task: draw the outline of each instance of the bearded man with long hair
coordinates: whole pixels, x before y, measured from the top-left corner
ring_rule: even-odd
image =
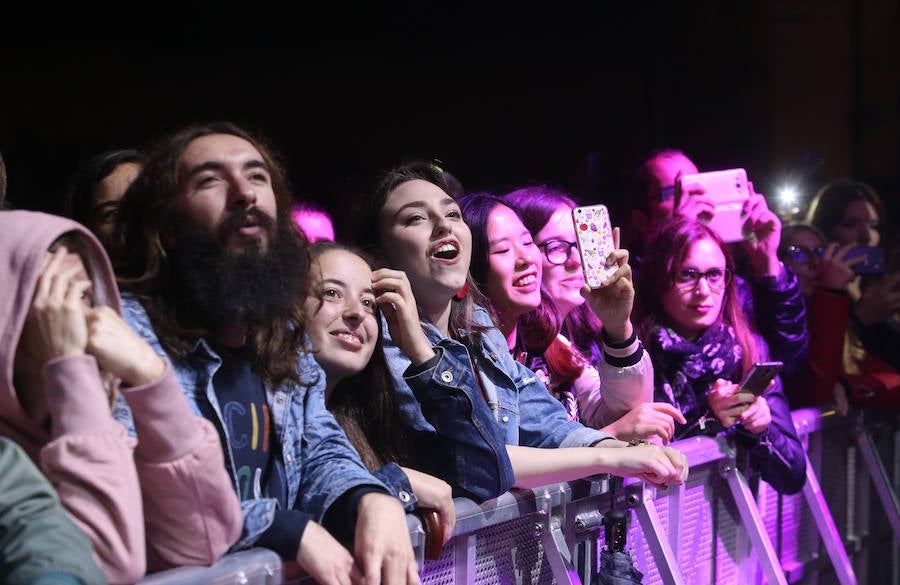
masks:
[[[244,510],[244,531],[234,550],[258,545],[273,549],[287,560],[294,560],[320,583],[345,583],[365,576],[368,582],[408,584],[419,582],[403,507],[381,482],[369,473],[324,404],[324,376],[307,349],[303,314],[309,278],[308,244],[289,216],[292,201],[286,173],[275,150],[261,137],[227,121],[185,127],[148,148],[148,162],[122,200],[117,228],[126,252],[117,270],[124,296],[122,309],[129,324],[161,354],[171,360],[192,406],[219,429],[227,463]],[[127,405],[120,404],[116,416],[130,427]]]

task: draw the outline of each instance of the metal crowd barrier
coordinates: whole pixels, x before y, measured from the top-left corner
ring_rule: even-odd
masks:
[[[744,476],[733,450],[723,441],[704,436],[673,444],[687,455],[692,470],[686,485],[658,492],[641,483],[602,476],[530,490],[515,490],[481,505],[457,498],[457,523],[452,540],[444,546],[437,560],[424,560],[425,532],[417,516],[407,516],[423,585],[570,584],[600,584],[603,568],[600,553],[605,544],[603,518],[614,508],[629,512],[626,546],[645,584],[807,584],[811,585],[900,584],[900,504],[896,495],[900,479],[900,428],[897,418],[855,411],[848,418],[816,409],[794,411],[795,426],[807,447],[809,461],[807,483],[801,493],[785,497],[757,478]],[[145,577],[141,585],[305,585],[314,583],[291,563],[283,563],[272,551],[257,549],[226,556],[213,567],[185,567]]]

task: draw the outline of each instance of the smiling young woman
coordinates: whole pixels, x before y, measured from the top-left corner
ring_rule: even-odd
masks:
[[[471,445],[487,442],[507,452],[515,477],[483,476],[487,492],[501,488],[528,487],[604,473],[641,478],[657,486],[684,483],[688,470],[685,455],[671,448],[652,445],[634,449],[620,449],[628,443],[569,419],[565,409],[549,392],[534,372],[511,357],[505,338],[480,303],[483,299],[469,273],[473,235],[439,169],[427,163],[409,163],[389,170],[363,202],[361,215],[368,223],[358,232],[359,243],[374,252],[384,265],[406,273],[418,304],[416,317],[432,348],[416,357],[403,349],[409,340],[385,335],[385,349],[414,450],[414,458],[435,462],[435,444],[454,455],[439,462],[443,469],[435,470],[438,476],[455,473],[459,478],[478,473],[466,454]],[[439,433],[428,419],[437,399],[465,401],[470,407],[470,421],[458,421],[449,434]],[[552,458],[543,449],[558,447]],[[372,219],[378,228],[371,229]]]
[[[779,377],[758,397],[737,384],[754,363],[769,360],[769,350],[762,338],[753,332],[739,303],[733,276],[733,261],[728,249],[716,233],[704,224],[685,217],[677,217],[664,222],[652,236],[637,281],[636,321],[642,338],[647,340],[656,378],[655,400],[670,402],[679,407],[687,421],[675,429],[678,439],[700,434],[715,435],[722,432],[749,452],[751,466],[760,472],[762,478],[782,493],[795,493],[804,486],[806,460],[804,450],[794,429],[789,405]]]

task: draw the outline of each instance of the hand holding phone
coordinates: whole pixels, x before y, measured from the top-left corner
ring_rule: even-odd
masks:
[[[750,197],[750,188],[745,169],[740,168],[722,170],[685,175],[680,178],[682,192],[687,193],[695,190],[704,192],[705,196],[712,200],[715,206],[708,224],[726,243],[737,242],[745,239],[749,235],[744,232],[745,219],[742,215],[744,204]]]
[[[757,396],[761,395],[769,386],[771,382],[779,373],[783,366],[783,362],[777,361],[761,362],[754,364],[741,381],[739,385],[740,391],[750,392]]]
[[[616,249],[614,242],[608,209],[604,204],[575,207],[572,212],[577,242],[586,283],[593,289],[600,288],[602,283],[617,271],[618,265],[606,266],[607,257]]]
[[[879,247],[855,247],[847,251],[843,256],[843,261],[853,261],[848,263],[851,267],[854,273],[858,275],[871,274],[883,274],[885,271],[885,259],[883,249]]]

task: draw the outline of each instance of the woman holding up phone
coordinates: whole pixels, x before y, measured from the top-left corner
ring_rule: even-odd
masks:
[[[500,434],[505,444],[514,474],[514,487],[533,487],[605,473],[641,479],[656,487],[683,484],[689,472],[685,456],[673,448],[646,444],[634,446],[569,419],[564,408],[549,392],[534,372],[512,358],[505,339],[478,302],[482,298],[469,273],[473,236],[439,168],[415,161],[388,170],[363,201],[358,243],[376,254],[388,268],[405,271],[417,303],[416,315],[384,303],[384,320],[417,319],[431,346],[424,352],[411,345],[405,335],[394,336],[394,328],[385,328],[385,352],[394,378],[396,393],[407,424],[413,456],[430,457],[423,450],[438,434],[422,411],[437,397],[456,397],[466,403],[477,420],[488,420],[484,426],[460,423],[441,439],[458,441],[462,446],[477,433]],[[372,284],[376,295],[390,297],[393,287],[376,277]],[[463,457],[448,458],[440,464],[460,467],[463,472],[473,472]]]
[[[790,408],[779,377],[759,396],[742,389],[738,383],[755,363],[769,360],[768,348],[762,338],[753,332],[738,302],[733,276],[734,264],[727,247],[715,232],[704,224],[680,216],[663,222],[652,236],[638,276],[635,318],[640,336],[647,341],[655,372],[656,400],[667,401],[679,407],[688,424],[676,427],[676,439],[697,435],[724,435],[749,453],[750,464],[774,489],[787,494],[796,493],[804,486],[806,474],[806,456],[793,425]]]
[[[627,250],[617,248],[618,232],[614,233],[609,246],[611,253],[595,260],[608,263],[609,278],[587,294],[588,304],[604,323],[596,335],[596,342],[603,350],[597,368],[559,331],[565,316],[547,292],[542,279],[542,251],[510,202],[489,194],[469,194],[460,199],[465,218],[473,234],[472,276],[487,296],[487,307],[493,314],[513,356],[538,374],[551,392],[566,408],[569,418],[609,433],[622,440],[645,439],[668,445],[674,433],[674,419],[685,421],[675,407],[667,403],[653,404],[653,369],[649,358],[636,334],[630,318],[634,295]],[[584,279],[577,279],[581,284],[577,292],[583,291]],[[567,221],[572,225],[570,210]]]
[[[850,180],[838,180],[827,184],[820,189],[810,203],[806,218],[807,223],[819,229],[829,241],[844,245],[867,247],[880,247],[885,234],[889,233],[885,226],[886,216],[885,206],[876,191],[866,183]],[[900,370],[900,272],[886,275],[868,275],[855,278],[849,285],[848,289],[852,302],[851,318],[866,349],[887,362],[895,369]]]
[[[849,403],[893,413],[900,410],[900,373],[889,364],[866,350],[860,339],[857,320],[851,319],[852,300],[849,287],[857,277],[853,269],[863,258],[848,258],[853,245],[826,244],[826,237],[816,228],[805,223],[784,225],[779,256],[797,274],[807,306],[811,341],[808,358],[797,374],[785,379],[785,390],[794,408],[825,405],[834,402],[840,412],[846,414]]]

